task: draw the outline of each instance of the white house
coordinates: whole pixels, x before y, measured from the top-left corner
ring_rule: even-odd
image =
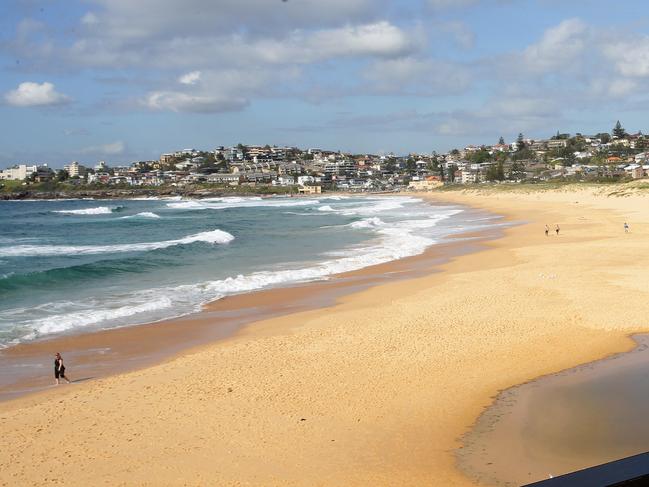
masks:
[[[38,171],[38,167],[35,165],[30,166],[23,164],[19,165],[15,165],[0,172],[0,179],[5,180],[25,180],[34,173]]]

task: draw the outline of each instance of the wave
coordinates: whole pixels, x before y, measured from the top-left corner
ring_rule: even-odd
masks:
[[[122,217],[121,218],[121,219],[125,219],[142,218],[157,219],[161,218],[160,216],[152,212],[141,212],[134,215],[129,215]]]
[[[251,197],[247,198],[235,197],[230,197],[226,198],[213,198],[198,200],[192,200],[169,203],[166,206],[173,209],[192,210],[218,210],[231,208],[254,207],[289,207],[308,206],[318,204],[320,201],[303,198],[271,198]]]
[[[6,247],[0,248],[0,256],[4,257],[39,256],[67,254],[86,255],[108,253],[133,252],[137,252],[157,250],[179,245],[185,245],[200,242],[212,244],[227,244],[236,238],[230,233],[217,229],[212,231],[204,232],[178,239],[165,241],[110,245],[84,246],[46,245],[22,245],[11,247]]]
[[[125,207],[120,206],[112,207],[100,206],[102,207],[90,208],[86,209],[64,210],[52,210],[53,213],[67,214],[78,215],[95,215],[110,214],[114,212],[119,211]]]
[[[30,332],[21,337],[24,340],[31,340],[40,336],[50,334],[63,332],[72,329],[76,329],[83,328],[111,320],[123,318],[129,318],[139,314],[166,309],[172,306],[173,302],[171,297],[163,296],[156,299],[150,299],[145,302],[133,305],[128,305],[116,307],[102,308],[93,307],[68,313],[54,315],[34,320],[29,326]]]
[[[337,256],[302,267],[262,271],[194,284],[188,284],[172,287],[156,288],[130,293],[121,304],[117,305],[110,299],[105,302],[91,301],[83,305],[84,309],[78,310],[79,303],[51,303],[42,309],[62,311],[30,321],[28,328],[31,332],[22,336],[23,341],[46,334],[63,332],[70,329],[98,326],[116,326],[115,322],[128,319],[129,324],[154,321],[171,317],[170,312],[177,316],[198,311],[202,304],[230,295],[254,291],[270,287],[325,279],[332,275],[348,272],[421,253],[436,240],[415,235],[406,229],[387,226],[378,230],[382,238],[372,245],[340,251]],[[440,219],[448,218],[442,215]],[[72,308],[64,311],[66,307]]]
[[[95,281],[121,275],[129,275],[145,273],[161,266],[167,267],[179,265],[166,259],[132,257],[128,258],[110,258],[89,263],[20,273],[11,272],[0,276],[0,295],[6,296],[10,293],[27,293],[58,288],[73,283],[77,284],[86,282]]]
[[[360,229],[372,228],[376,228],[386,225],[380,218],[376,217],[371,218],[367,218],[359,221],[353,222],[349,225],[350,227]]]
[[[347,216],[338,226],[373,231],[374,235],[370,240],[358,245],[333,252],[314,256],[314,262],[304,263],[280,264],[276,267],[238,275],[234,274],[227,278],[180,285],[172,284],[149,289],[124,292],[113,290],[99,296],[71,301],[56,301],[30,308],[9,310],[0,317],[0,331],[6,322],[11,337],[27,340],[50,334],[83,328],[114,327],[162,320],[199,311],[202,304],[230,295],[250,292],[270,287],[326,279],[333,275],[347,272],[422,253],[428,247],[452,231],[458,231],[465,221],[456,227],[446,224],[435,230],[440,222],[461,211],[454,208],[438,208],[422,205],[404,208],[412,202],[422,203],[411,197],[390,197],[336,202],[326,205],[340,215]],[[235,238],[230,234],[216,230],[186,237],[182,239],[158,242],[87,247],[72,247],[74,253],[125,252],[160,248],[187,243],[210,241],[210,233],[215,243],[226,243]],[[114,261],[137,263],[139,255],[124,259],[106,260],[102,266],[73,269],[67,268],[59,273],[45,273],[35,276],[35,281],[51,279],[49,287],[65,280],[73,274],[86,275],[88,271],[105,272],[122,272],[117,263],[117,271],[111,268]],[[264,205],[270,200],[243,198],[237,202],[223,198],[209,200],[186,200],[168,203],[198,205],[205,208],[227,204]],[[277,203],[291,203],[303,201],[312,206],[301,214],[329,216],[331,213],[315,211],[320,203],[316,200],[273,199]],[[20,245],[21,253],[32,247],[61,252],[62,246],[36,246]],[[29,286],[29,282],[18,283],[19,276],[12,276],[8,280],[21,287],[20,292],[24,292]],[[0,247],[0,258],[7,250],[15,247]],[[161,255],[154,265],[160,265],[165,255]],[[123,272],[130,272],[124,263]],[[34,255],[29,252],[17,255]],[[7,341],[0,335],[0,342]]]

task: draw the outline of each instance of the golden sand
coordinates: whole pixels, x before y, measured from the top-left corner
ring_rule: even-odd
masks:
[[[453,450],[460,446],[459,439],[500,389],[633,347],[627,333],[645,329],[649,308],[646,254],[649,247],[649,199],[641,195],[610,197],[587,189],[558,192],[474,192],[437,194],[439,199],[484,208],[527,223],[510,228],[502,238],[489,243],[486,251],[465,255],[443,265],[441,272],[424,277],[385,284],[345,297],[335,306],[259,322],[230,339],[147,369],[56,389],[58,394],[36,395],[0,404],[0,485],[64,485],[375,486],[474,485],[456,468]],[[562,226],[560,235],[543,236],[544,224]],[[624,235],[623,222],[628,220],[632,233]]]

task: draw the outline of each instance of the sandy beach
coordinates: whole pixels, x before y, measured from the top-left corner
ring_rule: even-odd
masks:
[[[235,486],[476,485],[457,468],[454,451],[461,446],[460,439],[501,389],[635,347],[628,334],[649,329],[645,255],[649,238],[649,198],[632,190],[610,195],[613,186],[596,188],[580,187],[554,191],[492,190],[434,193],[429,196],[437,201],[463,204],[501,214],[522,224],[508,228],[503,237],[486,243],[483,250],[457,257],[439,266],[440,272],[381,284],[340,298],[335,304],[265,320],[242,329],[237,335],[151,367],[0,403],[0,485],[206,485]],[[559,235],[544,236],[544,225],[562,227]],[[624,234],[623,222],[629,222],[632,233]]]

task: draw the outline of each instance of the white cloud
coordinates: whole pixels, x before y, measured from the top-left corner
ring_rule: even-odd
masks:
[[[607,44],[604,48],[604,52],[609,61],[613,63],[620,74],[624,76],[633,77],[645,77],[649,76],[649,36],[641,36],[631,40],[623,40],[613,41]]]
[[[8,104],[19,107],[30,107],[60,105],[70,102],[69,97],[56,91],[54,85],[48,82],[44,82],[40,84],[35,82],[23,82],[14,90],[12,90],[5,94],[5,99]]]
[[[201,77],[201,72],[199,71],[193,71],[184,75],[179,78],[179,83],[187,85],[193,85],[200,81]]]
[[[579,19],[569,19],[545,31],[540,41],[527,47],[523,53],[523,61],[527,69],[533,72],[548,72],[571,67],[571,64],[585,54],[588,45],[587,40],[589,32],[587,25]]]
[[[192,94],[180,92],[168,91],[157,91],[149,94],[143,102],[148,108],[156,110],[168,110],[179,112],[209,113],[241,110],[250,103],[247,99],[239,97],[211,95],[207,94]]]
[[[184,68],[202,66],[206,69],[231,66],[250,67],[256,64],[308,64],[337,58],[358,57],[393,57],[411,53],[423,45],[421,32],[417,29],[407,32],[385,20],[371,24],[349,25],[337,28],[305,31],[298,29],[284,32],[281,36],[252,37],[238,33],[209,37],[187,36],[152,40],[137,46],[117,38],[85,37],[77,40],[71,47],[63,51],[68,63],[91,67],[104,67],[108,68],[125,67]]]
[[[114,156],[124,154],[126,150],[126,144],[122,141],[117,141],[105,144],[86,147],[78,151],[83,154],[90,154],[99,155]]]

